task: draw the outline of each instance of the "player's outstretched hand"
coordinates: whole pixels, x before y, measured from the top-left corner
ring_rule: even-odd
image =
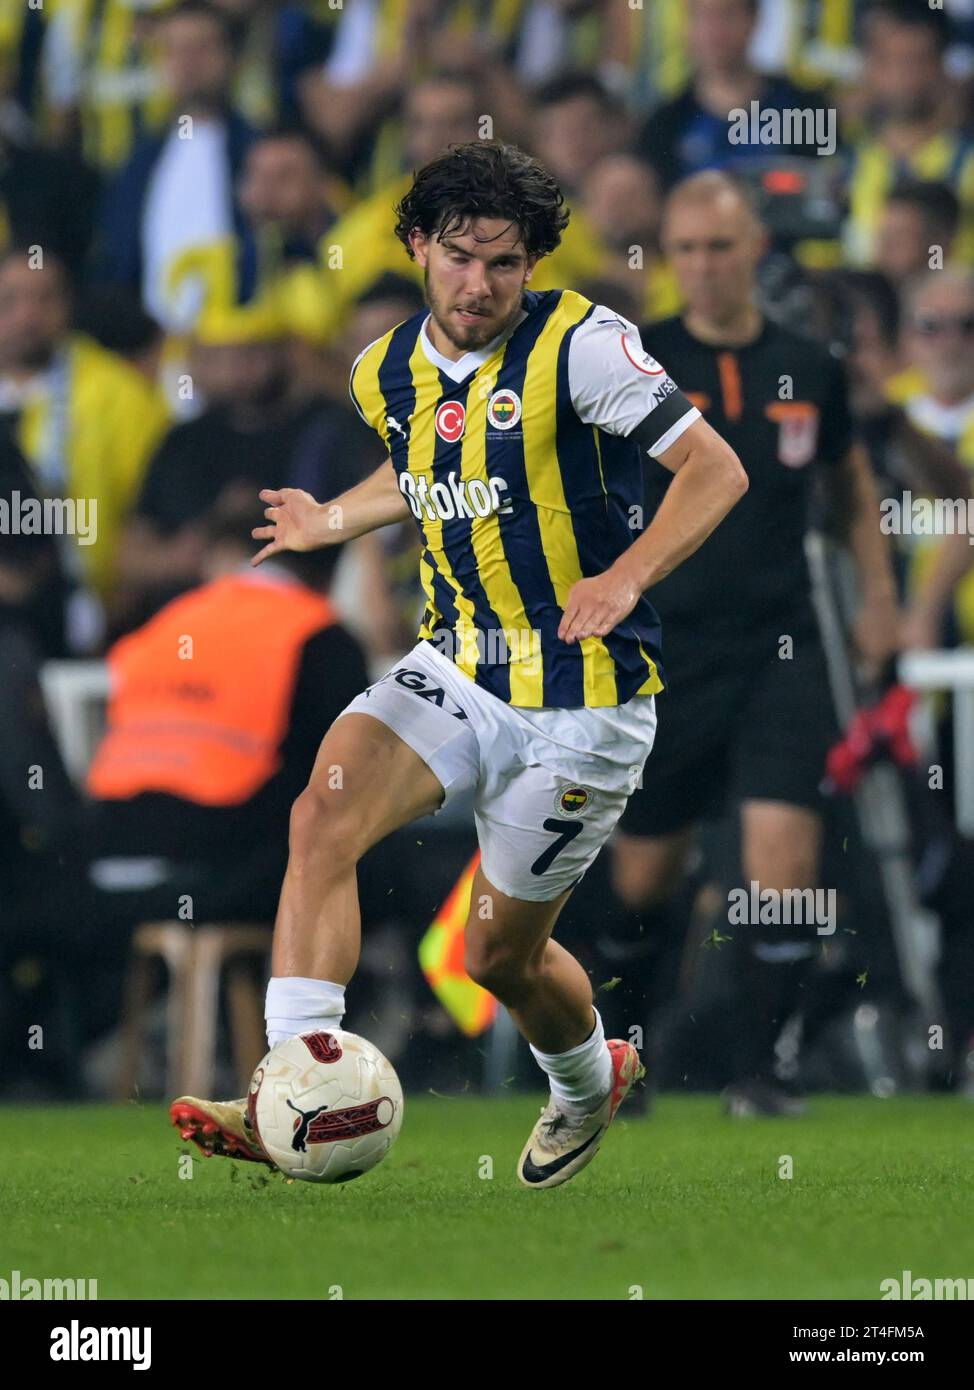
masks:
[[[264,489],[259,492],[260,499],[267,504],[264,514],[272,525],[253,528],[252,538],[269,542],[251,559],[251,565],[257,565],[275,553],[288,550],[301,552],[316,548],[326,543],[328,535],[322,535],[319,519],[321,508],[310,494],[299,489],[285,488],[280,490]]]
[[[569,644],[591,636],[605,636],[620,622],[631,613],[640,595],[640,590],[634,581],[613,567],[600,575],[577,581],[570,590],[557,636]]]

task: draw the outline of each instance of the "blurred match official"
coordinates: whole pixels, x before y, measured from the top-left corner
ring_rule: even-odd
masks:
[[[853,553],[861,600],[855,638],[859,654],[878,672],[897,647],[897,609],[891,562],[879,526],[878,502],[866,455],[853,439],[844,368],[823,346],[769,322],[756,303],[755,276],[767,239],[746,195],[727,174],[704,171],[677,185],[664,208],[663,243],[683,295],[684,313],[643,330],[645,348],[667,362],[689,397],[738,454],[749,476],[750,491],[705,547],[652,590],[663,625],[669,688],[660,701],[659,729],[652,759],[622,818],[613,849],[613,886],[628,910],[642,917],[644,944],[615,942],[619,973],[632,975],[625,992],[637,1007],[645,992],[638,961],[666,929],[698,823],[719,810],[728,791],[740,800],[742,884],[783,892],[817,887],[822,837],[819,785],[827,749],[836,734],[826,664],[811,601],[811,585],[803,545],[814,487],[823,483],[841,537]],[[728,1107],[736,1113],[774,1113],[795,1108],[773,1081],[773,1045],[782,1026],[796,1008],[809,967],[819,948],[814,924],[765,925],[752,922],[720,929],[731,937],[742,1017],[737,1020]],[[668,481],[651,459],[646,464],[647,518],[665,495]]]

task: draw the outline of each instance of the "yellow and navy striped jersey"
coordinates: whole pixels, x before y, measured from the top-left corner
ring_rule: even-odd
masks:
[[[497,341],[452,363],[436,351],[427,335],[423,310],[366,348],[352,367],[349,392],[360,413],[387,445],[399,483],[422,534],[421,576],[428,603],[420,631],[474,681],[507,703],[525,708],[611,706],[663,689],[658,618],[645,596],[610,634],[568,645],[556,634],[573,583],[606,571],[642,529],[642,449],[661,454],[700,415],[659,365],[643,351],[635,325],[572,291],[525,292],[519,321]]]

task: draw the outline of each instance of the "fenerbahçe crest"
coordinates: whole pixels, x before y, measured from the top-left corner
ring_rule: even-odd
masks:
[[[572,786],[559,793],[556,799],[556,808],[564,814],[573,816],[581,814],[590,801],[590,794],[588,790],[579,786]]]
[[[522,406],[520,398],[515,391],[508,389],[499,389],[490,396],[487,406],[487,418],[490,425],[499,430],[508,430],[513,428],[521,418]]]

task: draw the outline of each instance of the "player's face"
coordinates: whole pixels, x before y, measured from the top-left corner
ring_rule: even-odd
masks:
[[[414,232],[411,241],[418,264],[424,268],[427,299],[436,329],[459,354],[478,350],[510,326],[520,310],[523,291],[536,261],[525,253],[518,227],[505,219],[478,218],[441,240]]]
[[[763,250],[764,238],[745,205],[733,196],[704,201],[676,200],[668,208],[664,223],[663,246],[676,274],[684,301],[691,312],[719,321],[730,320],[744,309],[751,300],[755,269]]]

